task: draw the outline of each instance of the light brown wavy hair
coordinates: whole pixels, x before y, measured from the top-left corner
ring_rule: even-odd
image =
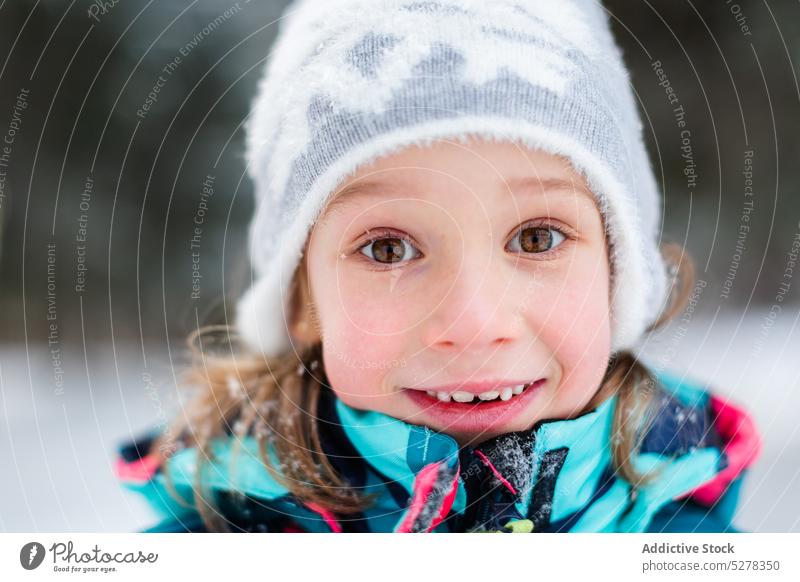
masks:
[[[294,350],[277,358],[256,357],[239,346],[232,328],[228,326],[205,326],[194,331],[187,340],[193,361],[185,373],[186,384],[199,390],[174,425],[165,431],[155,445],[164,463],[180,445],[197,447],[198,463],[193,490],[193,502],[209,531],[230,531],[228,525],[205,490],[200,465],[213,461],[211,445],[218,437],[251,435],[255,438],[265,469],[303,503],[314,503],[336,514],[347,514],[362,511],[373,499],[353,490],[331,465],[321,446],[317,412],[320,388],[327,384],[320,341],[308,342],[293,336]],[[636,489],[654,477],[654,473],[640,474],[633,468],[633,460],[653,416],[651,406],[656,380],[654,374],[628,351],[613,353],[598,391],[579,414],[590,412],[614,394],[618,395],[612,426],[612,459],[616,472]],[[672,284],[669,303],[648,331],[661,327],[685,308],[695,285],[694,263],[678,244],[668,243],[660,249],[670,269]],[[306,330],[319,325],[311,302],[304,254],[290,288],[289,323],[302,339]],[[280,465],[274,466],[266,453],[271,447]],[[182,500],[171,483],[167,472],[168,488],[177,499]]]

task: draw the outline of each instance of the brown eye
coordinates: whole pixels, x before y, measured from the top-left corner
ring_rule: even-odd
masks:
[[[544,226],[527,226],[519,230],[519,236],[514,237],[511,242],[519,240],[517,247],[511,249],[519,252],[532,253],[543,253],[559,245],[567,237],[557,229]]]
[[[414,247],[407,240],[397,237],[385,237],[372,240],[359,249],[366,256],[377,262],[385,264],[392,264],[414,258]]]

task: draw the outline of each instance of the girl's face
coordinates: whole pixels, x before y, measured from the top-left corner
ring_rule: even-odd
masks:
[[[335,195],[311,233],[306,259],[317,337],[322,340],[324,365],[331,387],[345,403],[355,408],[379,411],[413,424],[424,425],[454,436],[460,444],[477,443],[502,433],[529,429],[537,420],[569,418],[579,414],[600,386],[610,357],[609,272],[603,221],[583,178],[562,158],[512,144],[473,141],[468,145],[441,141],[429,148],[411,147],[357,171]]]

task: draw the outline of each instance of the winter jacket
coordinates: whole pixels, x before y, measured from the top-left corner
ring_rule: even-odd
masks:
[[[611,431],[616,395],[578,418],[538,421],[530,430],[503,434],[475,446],[459,447],[453,437],[376,412],[356,410],[341,402],[330,389],[322,389],[318,411],[322,447],[336,471],[357,491],[375,495],[375,503],[359,514],[336,515],[312,503],[303,503],[269,475],[260,460],[255,439],[245,435],[238,455],[232,455],[233,436],[214,440],[214,458],[204,471],[204,480],[233,531],[290,532],[460,532],[479,531],[526,532],[738,532],[732,522],[744,476],[761,451],[761,440],[749,414],[698,384],[661,372],[657,377],[654,416],[632,465],[641,472],[659,467],[656,479],[634,489],[612,468]],[[197,467],[197,451],[189,446],[177,452],[165,463],[182,502],[173,498],[165,485],[164,468],[151,449],[155,432],[121,446],[116,473],[126,487],[143,495],[162,519],[145,532],[206,531],[191,498]]]

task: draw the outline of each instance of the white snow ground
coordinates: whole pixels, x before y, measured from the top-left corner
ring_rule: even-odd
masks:
[[[64,393],[56,393],[53,366],[47,346],[6,346],[0,350],[0,476],[0,531],[134,531],[152,523],[153,517],[142,501],[118,487],[112,472],[111,460],[117,442],[160,422],[175,407],[175,383],[168,361],[148,362],[148,370],[160,388],[153,390],[144,377],[139,345],[93,346],[86,358],[81,350],[64,353]],[[764,452],[751,471],[743,492],[737,525],[753,532],[800,532],[800,428],[796,419],[800,405],[800,332],[797,328],[798,313],[784,311],[765,332],[761,325],[770,321],[767,310],[716,318],[697,314],[685,328],[678,322],[655,337],[644,348],[645,359],[654,366],[700,378],[736,402],[746,405],[752,412],[765,440]]]

